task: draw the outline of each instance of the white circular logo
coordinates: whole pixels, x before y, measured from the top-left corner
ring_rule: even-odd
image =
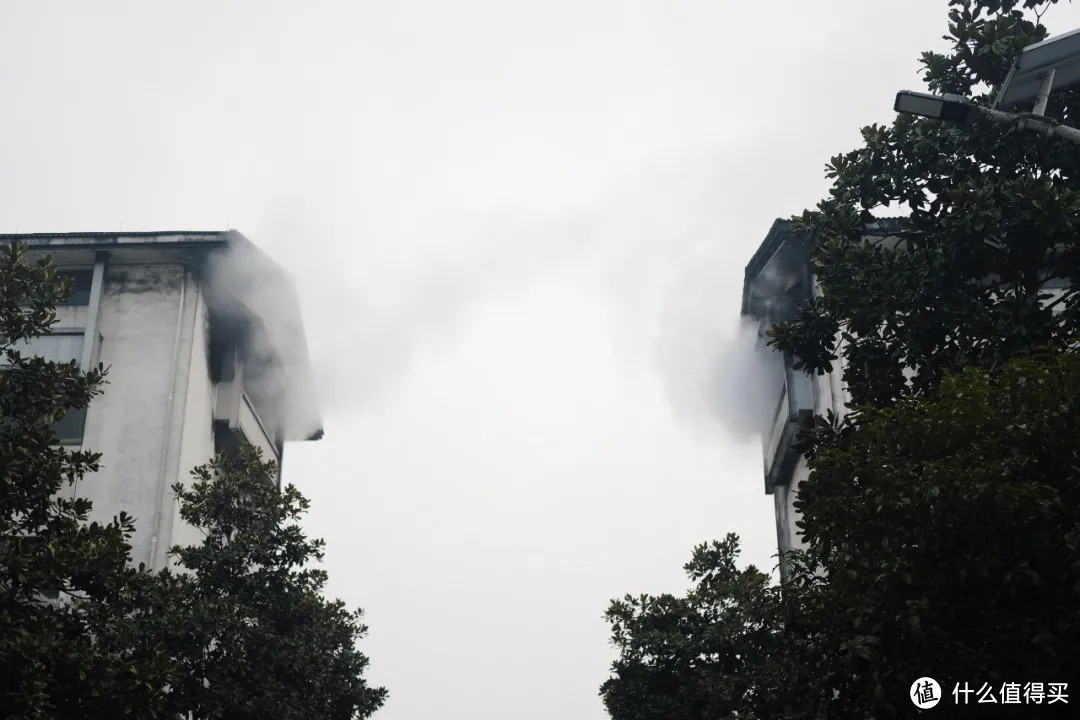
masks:
[[[915,706],[920,709],[927,709],[932,708],[937,705],[941,698],[941,688],[937,681],[929,677],[923,677],[916,680],[911,686],[910,697]]]

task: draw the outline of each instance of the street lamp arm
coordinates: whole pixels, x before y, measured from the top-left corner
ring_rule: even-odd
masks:
[[[1001,111],[973,105],[980,115],[994,122],[1006,124],[1014,124],[1021,128],[1043,133],[1048,137],[1057,136],[1075,143],[1080,144],[1080,129],[1058,123],[1040,115],[1011,113]]]
[[[965,124],[971,122],[977,114],[994,122],[1015,125],[1020,128],[1044,133],[1048,137],[1057,136],[1080,145],[1080,130],[1060,123],[1041,114],[1027,113],[1013,113],[985,107],[972,102],[969,98],[956,95],[933,95],[910,91],[902,91],[897,94],[894,106],[895,111],[943,121]]]

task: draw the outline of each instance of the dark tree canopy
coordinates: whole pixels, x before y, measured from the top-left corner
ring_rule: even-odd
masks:
[[[146,609],[151,576],[130,566],[131,518],[122,513],[108,523],[89,522],[90,501],[71,497],[74,483],[92,481],[99,454],[59,446],[52,426],[68,409],[84,407],[101,389],[104,372],[99,368],[83,374],[75,362],[59,363],[24,355],[16,349],[22,342],[45,333],[56,321],[54,306],[72,293],[71,282],[58,274],[48,258],[35,263],[27,262],[25,247],[12,244],[0,250],[0,422],[0,718],[82,718],[153,717],[173,667],[167,655],[151,643],[141,642],[132,628],[135,619]]]
[[[1016,359],[995,376],[980,368],[946,377],[937,397],[909,398],[890,408],[867,410],[838,446],[821,449],[811,462],[813,474],[797,500],[810,548],[791,556],[790,579],[781,588],[753,568],[737,570],[735,539],[698,547],[686,568],[695,585],[685,596],[629,597],[613,603],[607,613],[619,657],[600,692],[614,720],[719,717],[762,718],[901,718],[913,712],[907,693],[913,680],[929,674],[950,694],[955,683],[990,684],[998,694],[1003,682],[1074,682],[1080,671],[1080,513],[1080,355],[1069,352],[1042,359]],[[998,707],[993,710],[1000,717],[1072,717],[1071,705]]]
[[[697,546],[684,570],[696,585],[684,598],[670,595],[626,597],[612,603],[605,616],[612,627],[612,641],[621,654],[613,667],[614,676],[600,688],[606,708],[613,718],[641,720],[688,720],[705,717],[728,717],[734,712],[759,716],[759,705],[768,704],[783,680],[778,660],[783,654],[779,588],[769,583],[769,576],[753,567],[737,570],[738,539],[729,534],[723,541]],[[753,689],[749,687],[745,678],[755,678]]]
[[[793,353],[800,367],[823,373],[840,357],[855,404],[885,405],[908,393],[932,391],[946,371],[974,365],[993,369],[1042,345],[1072,343],[1080,331],[1080,154],[1072,143],[1001,125],[982,122],[970,127],[899,115],[892,125],[863,128],[864,146],[831,159],[826,174],[835,181],[828,198],[798,219],[813,231],[813,263],[824,296],[806,306],[794,321],[773,329],[774,345]],[[952,1],[949,16],[950,54],[924,53],[925,78],[932,91],[964,93],[988,105],[1020,48],[1047,37],[1047,29],[1022,14],[1018,1]],[[1047,113],[1064,120],[1080,121],[1080,90],[1054,91]],[[901,230],[882,232],[866,225],[882,215],[904,215]],[[1044,10],[1052,3],[1030,0],[1022,6]]]
[[[895,689],[906,687],[922,674],[947,679],[985,682],[1070,681],[1080,676],[1080,452],[1080,354],[1069,352],[1042,359],[1013,360],[998,374],[975,368],[945,378],[936,398],[907,398],[893,407],[869,411],[840,446],[824,449],[811,461],[812,477],[796,500],[813,561],[828,577],[826,597],[835,637],[857,639],[867,652],[852,657],[842,695],[849,696],[879,686],[889,689],[885,696],[906,710]]]
[[[362,674],[369,661],[355,646],[367,631],[360,610],[348,610],[340,600],[329,601],[322,597],[328,575],[312,565],[323,558],[323,541],[307,538],[298,522],[310,505],[292,484],[278,491],[275,463],[263,461],[257,449],[245,444],[237,453],[221,455],[193,472],[194,483],[174,486],[182,518],[205,535],[202,544],[172,549],[180,573],[163,572],[161,578],[168,590],[164,611],[170,619],[164,639],[178,661],[177,691],[171,705],[173,712],[193,712],[196,717],[242,720],[319,718],[345,720],[368,717],[385,702],[386,690],[367,686]]]
[[[385,702],[386,690],[368,687],[362,676],[369,660],[355,647],[366,631],[360,612],[325,598],[326,572],[311,566],[323,557],[323,541],[308,539],[298,524],[309,503],[292,485],[278,491],[276,469],[249,446],[194,470],[194,483],[174,487],[182,518],[205,534],[201,545],[172,549],[178,570],[152,574],[132,566],[130,540],[134,521],[121,511],[110,523],[90,522],[91,503],[72,491],[77,482],[93,482],[100,454],[61,446],[53,424],[72,408],[84,408],[102,389],[104,369],[83,373],[75,362],[57,363],[18,352],[23,342],[47,333],[57,320],[54,307],[72,293],[71,281],[60,276],[49,258],[29,263],[24,245],[12,244],[0,248],[0,696],[0,719],[194,718],[227,720],[356,719],[368,717]]]

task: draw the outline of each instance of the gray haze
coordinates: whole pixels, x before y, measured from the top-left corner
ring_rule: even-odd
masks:
[[[234,234],[227,248],[210,254],[204,269],[204,290],[213,305],[219,308],[242,307],[245,318],[216,316],[216,321],[244,327],[249,323],[258,323],[258,328],[249,328],[242,344],[245,349],[243,385],[255,403],[262,418],[283,418],[282,427],[270,429],[270,436],[277,437],[279,429],[286,440],[303,440],[318,434],[322,429],[320,394],[310,371],[310,361],[302,318],[296,309],[298,304],[291,276],[254,244]]]
[[[917,54],[943,45],[946,2],[646,0],[271,2],[9,2],[0,5],[0,230],[7,232],[237,228],[296,278],[326,426],[325,440],[288,447],[284,475],[313,500],[309,529],[327,539],[331,592],[368,609],[370,678],[392,692],[381,720],[604,718],[597,690],[613,657],[601,616],[611,596],[684,589],[683,565],[693,544],[733,531],[742,534],[747,560],[771,568],[775,539],[771,501],[762,491],[755,343],[738,318],[742,270],[775,217],[795,213],[824,196],[827,157],[858,145],[860,125],[890,121],[894,91],[918,87]],[[1080,25],[1080,9],[1061,5],[1045,18],[1059,33]]]

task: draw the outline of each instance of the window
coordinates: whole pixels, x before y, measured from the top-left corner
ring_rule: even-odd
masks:
[[[253,444],[241,428],[230,429],[225,422],[216,419],[214,423],[214,454],[227,453],[236,453],[244,443]],[[263,452],[263,461],[273,460],[277,465],[276,477],[266,479],[280,489],[280,462],[276,451],[267,454],[266,446],[262,446]]]
[[[13,344],[12,348],[25,357],[37,356],[56,363],[65,363],[73,361],[80,364],[83,358],[84,338],[94,333],[96,318],[88,318],[82,325],[89,324],[89,328],[68,326],[56,329],[51,333]],[[89,305],[94,276],[94,267],[61,269],[58,274],[70,280],[73,287],[72,296],[62,303],[58,303],[58,307],[85,307]],[[85,428],[86,408],[69,410],[52,425],[61,445],[81,445]],[[58,314],[68,322],[72,322],[72,315]],[[80,314],[74,314],[73,318],[80,318]]]
[[[58,420],[53,425],[53,429],[56,434],[61,445],[81,445],[83,440],[87,408],[71,408]]]
[[[56,363],[63,363],[73,361],[80,362],[84,339],[83,330],[61,331],[14,344],[14,349],[24,356],[39,356]],[[85,426],[86,408],[69,409],[53,426],[61,445],[81,445]]]
[[[71,331],[62,330],[33,338],[29,340],[13,344],[13,348],[24,356],[39,356],[56,363],[69,362],[73,360],[78,362],[81,358],[84,338],[84,331],[80,329]]]
[[[246,441],[240,431],[236,430],[231,430],[224,424],[219,421],[214,423],[214,450],[215,454],[226,453],[232,453],[238,451],[242,443]]]
[[[93,277],[93,268],[86,268],[84,269],[78,269],[64,270],[60,271],[60,275],[70,278],[74,287],[72,295],[67,301],[61,304],[68,306],[85,306],[89,305],[90,294]]]

